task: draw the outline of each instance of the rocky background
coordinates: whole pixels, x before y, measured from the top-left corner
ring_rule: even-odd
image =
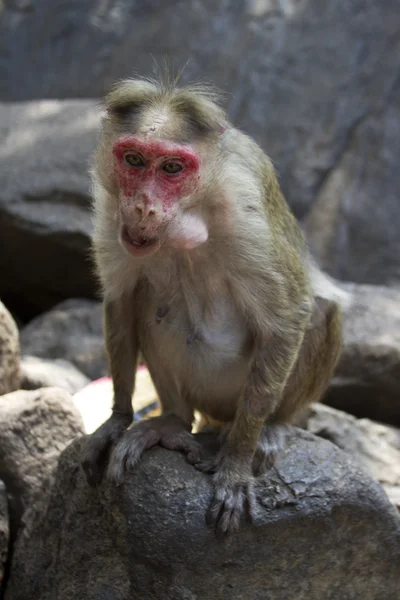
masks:
[[[159,600],[246,599],[310,600],[397,599],[400,586],[400,205],[400,0],[112,0],[0,0],[0,298],[0,440],[0,579],[6,600],[127,599]],[[228,540],[219,540],[204,524],[204,513],[212,494],[208,477],[190,468],[182,457],[157,447],[148,453],[131,480],[121,488],[88,489],[78,462],[82,438],[67,444],[102,421],[109,407],[109,387],[103,396],[87,384],[107,374],[101,327],[101,311],[90,258],[90,184],[88,170],[100,119],[102,95],[117,78],[150,71],[165,55],[178,68],[188,61],[183,80],[210,80],[226,92],[226,106],[233,121],[258,141],[275,162],[286,198],[302,225],[318,262],[349,292],[350,302],[344,311],[344,354],[322,404],[312,408],[302,430],[292,428],[289,448],[261,481],[258,492],[260,514],[255,527],[246,526]],[[154,409],[155,393],[146,381],[134,401],[141,410]],[[203,436],[205,449],[214,441]]]

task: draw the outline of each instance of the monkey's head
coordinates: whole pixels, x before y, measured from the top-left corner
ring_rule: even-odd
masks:
[[[201,198],[210,196],[205,193],[212,177],[211,173],[217,162],[216,143],[226,122],[226,117],[210,95],[202,89],[183,88],[141,80],[130,80],[118,85],[107,99],[107,116],[104,123],[102,142],[97,156],[97,177],[110,194],[114,203],[118,240],[126,252],[135,257],[150,256],[161,248],[192,249],[206,242],[209,234],[206,206],[202,205]]]

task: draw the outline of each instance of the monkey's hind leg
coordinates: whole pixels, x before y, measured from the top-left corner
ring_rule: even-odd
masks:
[[[280,450],[284,448],[288,430],[285,424],[292,422],[299,412],[310,404],[319,401],[325,390],[333,373],[341,353],[341,315],[339,306],[335,302],[316,296],[313,313],[296,362],[286,385],[282,399],[270,422],[264,426],[253,461],[253,471],[255,475],[260,475],[273,465],[276,457]]]

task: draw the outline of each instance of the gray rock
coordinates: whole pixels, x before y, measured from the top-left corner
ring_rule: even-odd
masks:
[[[36,391],[28,391],[20,390],[0,397],[0,472],[7,489],[12,527],[12,537],[14,537],[19,526],[21,518],[26,508],[37,501],[44,492],[41,488],[51,475],[61,452],[72,439],[83,432],[83,423],[79,412],[75,406],[71,397],[66,391],[56,388],[44,388]]]
[[[247,132],[254,136],[271,156],[279,172],[284,192],[299,218],[304,218],[316,199],[320,217],[310,229],[313,244],[329,270],[339,278],[375,283],[399,281],[399,245],[400,213],[398,207],[400,135],[399,94],[400,14],[398,0],[371,0],[366,3],[337,0],[236,1],[195,0],[164,2],[160,0],[105,2],[98,0],[61,4],[48,0],[31,2],[7,2],[0,16],[0,99],[8,101],[48,98],[100,97],[116,79],[132,75],[133,70],[148,74],[152,70],[153,57],[159,60],[166,55],[178,68],[190,60],[183,79],[210,81],[227,91],[227,104],[231,118]],[[321,242],[321,216],[332,215]],[[71,127],[71,136],[76,135],[76,127]]]
[[[0,300],[0,396],[13,391],[19,388],[20,380],[20,359],[19,336],[18,329],[11,315],[2,302]]]
[[[21,362],[21,388],[27,390],[34,390],[43,387],[59,387],[66,390],[72,395],[84,387],[91,381],[82,373],[69,361],[62,359],[45,359],[32,356],[23,356]]]
[[[50,311],[35,318],[26,326],[22,329],[20,337],[23,355],[33,355],[39,357],[53,359],[63,358],[71,362],[90,379],[96,379],[107,374],[107,368],[102,327],[102,308],[99,302],[80,299],[70,299],[56,306]]]
[[[367,419],[358,419],[345,413],[317,403],[311,408],[307,423],[307,430],[330,441],[346,452],[365,469],[367,473],[381,483],[392,503],[400,509],[400,429],[394,429]]]
[[[9,526],[8,505],[7,500],[6,489],[4,483],[0,480],[0,586],[4,577],[5,567],[8,555],[9,537],[10,532],[9,530]]]
[[[89,250],[91,237],[90,194],[89,166],[99,122],[100,110],[93,101],[45,101],[10,105],[0,105],[0,158],[2,166],[0,180],[0,291],[24,316],[36,313],[67,297],[92,295],[95,289]]]
[[[65,600],[72,598],[119,600],[138,598],[142,600],[237,600],[241,599],[314,600],[397,599],[400,582],[400,520],[379,485],[365,475],[335,446],[308,433],[293,429],[289,450],[279,457],[276,468],[270,470],[258,485],[259,514],[253,527],[245,523],[237,534],[221,539],[205,525],[205,514],[212,497],[211,478],[195,470],[181,455],[157,447],[147,452],[138,467],[119,488],[105,482],[97,489],[89,489],[79,464],[82,440],[78,440],[63,453],[57,472],[55,484],[36,509],[26,514],[26,526],[18,539],[6,599]]]
[[[350,303],[344,311],[343,320],[344,344],[342,356],[334,377],[324,398],[324,402],[334,407],[359,416],[400,426],[400,291],[381,286],[355,285],[348,284],[342,287],[350,293]]]
[[[400,282],[400,238],[399,234],[400,220],[400,173],[395,158],[400,153],[400,86],[399,79],[392,89],[388,88],[380,106],[364,115],[348,134],[346,145],[335,167],[327,176],[316,197],[311,212],[306,219],[306,229],[309,239],[322,267],[339,279],[363,283],[388,284]]]

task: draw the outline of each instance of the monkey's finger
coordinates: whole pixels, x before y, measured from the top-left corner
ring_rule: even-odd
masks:
[[[135,434],[127,436],[125,443],[125,462],[126,470],[133,470],[138,463],[144,451],[156,445],[160,440],[160,435],[153,429],[145,431],[144,433],[139,432]]]
[[[115,481],[118,485],[122,483],[126,471],[133,470],[139,461],[141,456],[146,449],[151,447],[158,443],[159,437],[154,430],[148,430],[144,432],[137,429],[131,428],[123,437],[116,446],[111,456],[108,472],[108,476]]]
[[[224,501],[218,500],[214,498],[207,512],[206,517],[206,521],[207,525],[214,526],[216,526],[218,522],[220,515],[224,505]]]
[[[233,508],[234,504],[233,494],[233,490],[226,487],[216,487],[214,498],[211,504],[207,514],[206,520],[209,525],[214,525],[218,531],[218,525],[220,521],[221,517],[224,512],[229,512]]]
[[[89,438],[83,451],[81,462],[84,471],[89,485],[93,487],[100,484],[104,474],[108,458],[110,447],[110,445],[107,440],[101,440],[93,438]]]
[[[167,449],[181,451],[187,456],[187,460],[192,464],[200,461],[202,457],[202,446],[193,438],[192,434],[186,431],[184,431],[174,436],[165,436],[160,439],[160,444]]]
[[[219,516],[217,524],[217,529],[224,534],[231,533],[238,530],[240,525],[240,522],[245,510],[245,495],[242,489],[236,489],[234,490],[230,490]]]
[[[198,470],[206,473],[215,474],[218,466],[215,460],[216,459],[208,459],[198,462],[196,462],[193,466]]]

